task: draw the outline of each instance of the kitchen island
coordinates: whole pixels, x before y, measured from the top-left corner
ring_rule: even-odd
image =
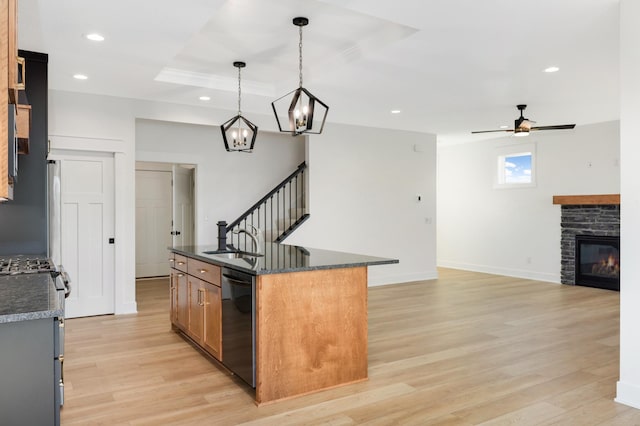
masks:
[[[227,258],[213,246],[184,246],[171,248],[171,319],[174,329],[182,333],[255,389],[256,404],[264,404],[367,379],[367,266],[397,263],[399,260],[278,244],[266,244],[265,253],[257,257]],[[248,374],[243,370],[246,365],[254,369]],[[237,362],[246,357],[246,362]]]

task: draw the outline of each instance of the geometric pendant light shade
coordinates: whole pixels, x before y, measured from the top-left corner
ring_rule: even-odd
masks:
[[[303,86],[302,65],[302,28],[308,24],[309,20],[304,17],[297,17],[293,19],[293,24],[299,27],[299,87],[276,100],[272,102],[272,106],[280,132],[291,133],[293,137],[305,133],[318,134],[322,132],[326,119],[329,107]]]
[[[241,69],[247,65],[243,62],[237,61],[232,64],[238,68],[238,114],[221,125],[221,130],[226,151],[233,152],[231,151],[251,153],[253,149],[258,131],[258,127],[241,115]]]

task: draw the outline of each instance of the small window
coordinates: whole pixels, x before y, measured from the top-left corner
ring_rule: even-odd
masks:
[[[534,149],[522,149],[525,147],[519,146],[519,150],[513,150],[517,147],[506,147],[500,150],[497,156],[497,169],[496,188],[535,187],[535,177],[534,173],[535,169],[534,153]]]
[[[500,156],[500,165],[501,183],[509,184],[532,183],[532,175],[531,168],[532,152],[525,152],[512,155]]]

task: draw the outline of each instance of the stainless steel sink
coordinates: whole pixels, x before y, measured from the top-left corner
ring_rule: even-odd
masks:
[[[212,255],[212,256],[221,258],[230,259],[236,259],[251,258],[262,257],[262,254],[253,253],[240,251],[230,251],[226,252],[214,251],[205,251],[204,254]]]

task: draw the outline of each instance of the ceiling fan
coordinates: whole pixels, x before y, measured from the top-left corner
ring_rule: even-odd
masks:
[[[520,113],[520,117],[515,120],[514,129],[486,130],[488,131],[471,131],[472,134],[495,132],[513,132],[516,137],[528,136],[530,131],[547,130],[551,130],[574,129],[575,124],[556,125],[546,126],[532,126],[535,122],[524,117],[522,112],[526,109],[527,105],[521,104],[516,106]]]

